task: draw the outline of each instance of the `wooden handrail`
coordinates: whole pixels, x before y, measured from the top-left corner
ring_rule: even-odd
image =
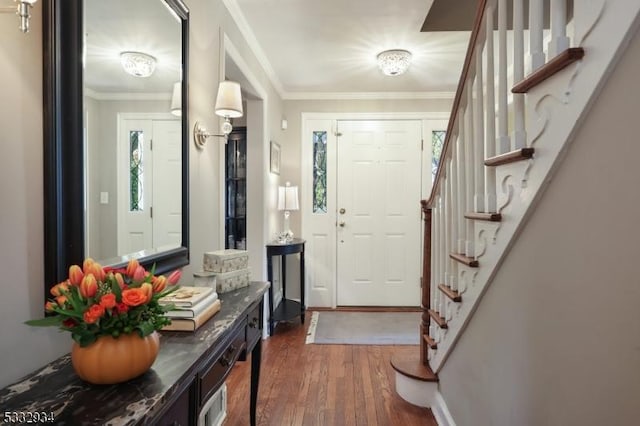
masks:
[[[447,156],[450,150],[450,141],[452,137],[454,128],[456,122],[458,109],[462,100],[462,96],[473,58],[476,44],[481,28],[488,0],[479,0],[472,32],[469,42],[464,64],[457,88],[456,94],[454,100],[443,146],[440,157],[440,166],[438,167],[436,175],[429,198],[426,200],[426,204],[429,208],[433,208],[433,203],[443,177],[443,161]]]

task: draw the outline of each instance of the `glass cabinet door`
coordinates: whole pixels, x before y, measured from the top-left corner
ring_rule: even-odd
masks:
[[[240,127],[234,129],[232,133],[229,135],[225,154],[226,158],[225,167],[226,190],[225,227],[225,248],[230,249],[246,249],[246,157],[247,153],[246,146],[246,128]]]

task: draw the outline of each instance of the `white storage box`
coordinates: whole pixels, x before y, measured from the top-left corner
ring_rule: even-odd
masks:
[[[221,273],[216,273],[216,290],[219,294],[232,291],[236,289],[248,286],[250,281],[250,269],[248,268],[239,270]]]
[[[194,286],[203,287],[210,287],[215,288],[216,282],[216,273],[207,271],[199,271],[193,273],[194,279]]]
[[[218,273],[222,273],[240,270],[248,268],[248,251],[244,250],[229,249],[225,250],[221,250],[204,253],[203,270]]]

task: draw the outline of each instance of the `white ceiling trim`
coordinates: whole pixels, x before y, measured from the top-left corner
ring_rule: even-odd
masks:
[[[171,100],[172,94],[170,93],[138,93],[116,92],[99,92],[88,88],[84,88],[84,95],[97,100],[131,100],[146,101]]]
[[[236,0],[222,0],[225,6],[238,27],[245,40],[270,80],[275,89],[282,99],[284,91],[283,86],[272,66],[259,44],[244,15],[238,5]]]
[[[436,99],[454,99],[456,92],[285,92],[281,95],[283,100],[413,100]]]

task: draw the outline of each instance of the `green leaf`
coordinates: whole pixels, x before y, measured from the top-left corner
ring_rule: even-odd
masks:
[[[85,347],[96,341],[97,339],[96,335],[92,333],[85,330],[82,330],[78,332],[73,332],[72,335],[73,340],[77,342],[81,347]]]
[[[149,321],[144,321],[139,324],[134,328],[139,331],[140,337],[144,337],[150,335],[154,330],[155,332],[155,328],[153,323]]]
[[[24,322],[24,324],[31,326],[45,327],[46,326],[61,326],[63,319],[59,316],[51,316],[40,319],[30,320]]]
[[[116,297],[116,301],[120,304],[122,297],[122,291],[116,279],[114,278],[111,283],[111,288],[113,293]]]

